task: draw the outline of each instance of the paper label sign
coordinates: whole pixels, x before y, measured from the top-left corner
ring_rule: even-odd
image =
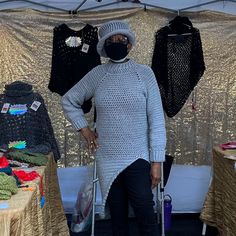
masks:
[[[81,51],[85,53],[88,53],[89,47],[89,45],[85,43],[84,43],[82,47]]]
[[[38,101],[34,101],[31,106],[30,108],[35,111],[37,111],[41,104],[42,103]]]
[[[10,103],[4,103],[3,107],[2,108],[1,113],[7,113],[10,106]]]

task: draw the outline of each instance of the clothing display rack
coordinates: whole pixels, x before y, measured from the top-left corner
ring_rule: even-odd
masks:
[[[172,9],[159,6],[152,4],[145,3],[142,1],[136,1],[138,2],[133,1],[132,4],[135,6],[143,6],[146,11],[147,7],[154,8],[167,11],[173,12],[177,12],[179,16],[180,12],[181,12],[195,8],[221,2],[223,3],[226,2],[231,2],[236,3],[236,0],[212,0],[214,1],[209,1],[204,3],[200,3],[195,5],[190,5],[190,6],[179,9]],[[30,0],[2,0],[4,1],[0,1],[0,4],[11,2],[23,2],[32,4],[32,5],[44,7],[46,8],[64,12],[68,12],[70,14],[78,14],[81,8],[88,0],[84,0],[75,8],[71,10],[69,10],[49,5],[43,3],[37,2]],[[117,4],[124,2],[125,1],[119,0],[120,1],[116,1],[109,3],[103,4],[102,1],[96,1],[101,3],[97,6],[91,7],[83,9],[82,11],[88,11],[97,9]]]

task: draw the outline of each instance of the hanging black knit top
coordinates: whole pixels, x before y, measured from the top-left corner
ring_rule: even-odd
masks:
[[[18,141],[26,141],[26,150],[35,153],[40,153],[47,154],[52,151],[54,155],[55,160],[58,160],[60,158],[60,154],[51,123],[44,101],[41,95],[37,93],[32,91],[32,85],[23,82],[17,81],[5,86],[5,90],[4,94],[0,94],[0,147],[7,150],[9,142]]]
[[[191,21],[186,17],[182,17],[178,16],[173,20],[169,22],[169,26],[166,26],[157,31],[155,38],[156,39],[155,44],[152,61],[152,68],[156,76],[162,99],[163,107],[168,117],[173,117],[180,111],[194,88],[204,73],[205,67],[199,30],[193,27]]]
[[[60,26],[54,28],[53,39],[53,43],[52,60],[50,81],[48,87],[51,91],[57,93],[62,96],[71,88],[86,74],[93,68],[101,63],[100,57],[97,52],[96,47],[98,40],[97,27],[94,27],[88,24],[82,29],[78,31],[73,30],[65,24],[58,25]],[[91,100],[85,102],[83,106],[83,110],[85,113],[90,111],[91,105]]]

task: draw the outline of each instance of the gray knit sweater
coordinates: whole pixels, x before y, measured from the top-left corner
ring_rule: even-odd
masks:
[[[81,108],[82,103],[92,97],[94,98],[97,114],[96,128],[98,135],[98,141],[99,147],[96,152],[97,169],[103,200],[103,210],[112,183],[119,173],[136,160],[140,158],[154,162],[163,162],[165,158],[165,151],[166,139],[165,124],[162,104],[158,87],[154,74],[150,67],[139,64],[130,59],[127,63],[114,63],[110,62],[96,67],[92,70],[79,82],[62,97],[62,104],[66,118],[71,122],[74,127],[78,130],[88,125]]]

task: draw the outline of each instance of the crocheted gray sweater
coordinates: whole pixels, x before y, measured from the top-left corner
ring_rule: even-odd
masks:
[[[163,162],[165,159],[165,150],[166,140],[165,123],[161,99],[155,76],[150,67],[139,64],[130,59],[127,63],[114,63],[110,62],[96,67],[92,70],[78,83],[62,97],[62,104],[66,118],[71,122],[74,127],[78,130],[89,125],[82,111],[81,106],[85,100],[94,97],[97,113],[96,130],[98,134],[98,141],[99,147],[96,152],[97,169],[103,200],[102,205],[104,210],[105,203],[112,183],[119,173],[136,160],[140,158],[153,162]]]

